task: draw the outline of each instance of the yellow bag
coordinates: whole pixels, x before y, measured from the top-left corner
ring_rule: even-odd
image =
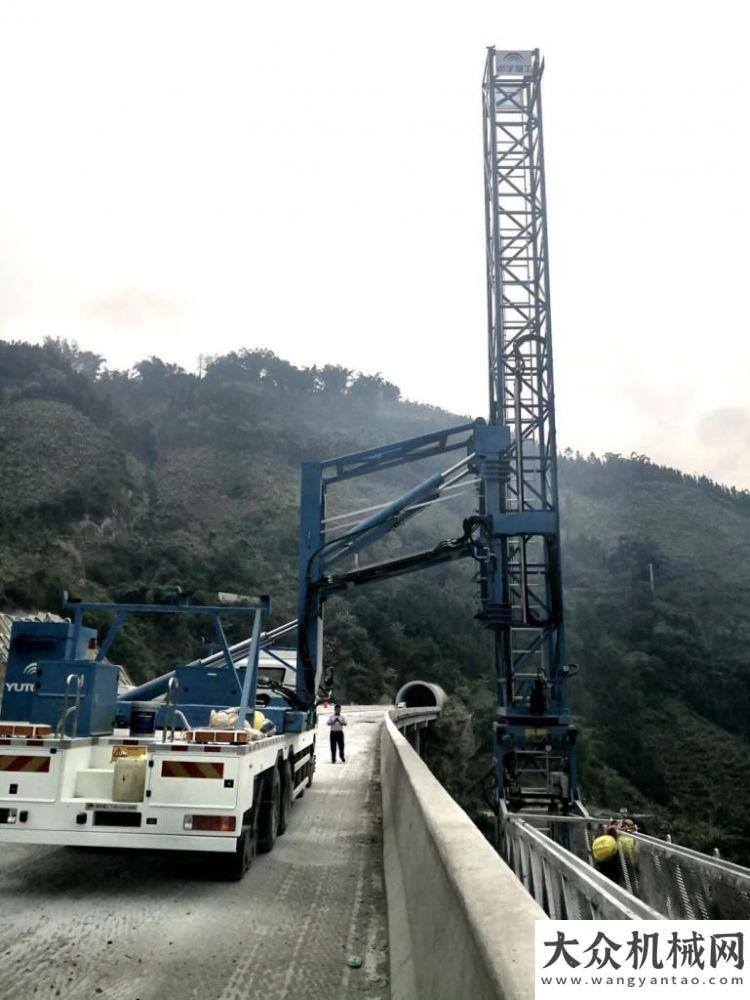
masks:
[[[621,834],[618,839],[618,848],[622,854],[625,860],[632,864],[637,860],[638,847],[636,841],[632,836]]]
[[[598,837],[592,842],[591,852],[595,862],[601,862],[609,860],[615,856],[617,852],[617,841],[613,836],[605,834]]]

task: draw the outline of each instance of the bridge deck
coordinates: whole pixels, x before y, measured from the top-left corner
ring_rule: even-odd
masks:
[[[193,863],[156,853],[5,846],[0,853],[0,994],[23,1000],[59,996],[71,1000],[90,1000],[100,995],[110,1000],[238,1000],[261,995],[266,1000],[309,998],[385,998],[389,995],[386,911],[383,880],[378,760],[376,751],[383,709],[348,709],[347,764],[331,766],[325,724],[319,728],[318,769],[313,787],[294,805],[289,828],[270,854],[258,857],[242,883],[218,883]],[[352,953],[363,958],[361,969],[349,969],[345,958]]]

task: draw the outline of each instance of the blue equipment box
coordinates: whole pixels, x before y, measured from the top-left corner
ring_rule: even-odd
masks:
[[[74,625],[69,622],[36,622],[19,620],[12,624],[0,719],[8,721],[23,722],[31,721],[32,699],[37,679],[37,665],[43,666],[49,661],[73,660],[84,661],[91,642],[96,642],[97,632],[91,628],[82,627],[79,631],[79,637],[74,650]]]
[[[174,702],[192,727],[204,727],[208,725],[211,709],[221,710],[239,705],[241,697],[241,688],[236,683],[234,672],[224,667],[213,668],[190,664],[177,666],[173,672],[179,684],[175,693]],[[120,701],[117,707],[118,725],[127,725],[129,721],[132,701]],[[156,720],[159,726],[169,721],[170,713],[162,707]],[[241,668],[238,672],[241,686],[244,680],[245,669]]]
[[[178,682],[173,702],[186,719],[189,725],[195,727],[208,727],[211,710],[223,710],[240,705],[241,689],[238,685],[233,671],[223,666],[209,667],[194,664],[178,665],[173,672]],[[307,727],[307,717],[305,712],[292,710],[281,696],[268,691],[273,702],[268,706],[260,702],[257,706],[275,726],[277,733],[291,732],[296,733],[305,731]],[[117,707],[118,725],[128,725],[132,701],[120,701]],[[162,706],[158,711],[157,727],[170,722],[170,712]],[[244,681],[246,667],[240,667],[237,672],[241,686]]]
[[[87,660],[44,661],[37,669],[35,688],[32,695],[30,716],[28,722],[49,724],[56,731],[64,708],[66,684],[69,675],[76,674],[83,677],[76,731],[76,736],[90,736],[112,734],[117,708],[118,666]],[[71,683],[68,698],[68,707],[75,705],[76,683]],[[68,737],[73,733],[73,713],[67,719],[64,732]]]
[[[175,675],[179,683],[176,696],[177,705],[192,726],[208,726],[211,708],[220,710],[239,705],[241,697],[241,690],[237,685],[233,671],[223,667],[213,668],[194,665],[180,665],[175,668]],[[241,685],[244,680],[245,670],[241,668],[238,672]]]

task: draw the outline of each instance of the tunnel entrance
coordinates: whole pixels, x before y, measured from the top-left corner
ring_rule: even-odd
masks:
[[[411,681],[402,686],[398,692],[395,700],[397,705],[404,705],[408,708],[441,708],[446,698],[445,692],[440,686],[428,682],[418,681]]]

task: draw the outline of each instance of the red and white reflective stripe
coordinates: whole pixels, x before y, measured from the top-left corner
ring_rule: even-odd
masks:
[[[0,736],[5,737],[21,737],[43,738],[51,736],[51,726],[43,724],[19,723],[10,722],[6,723],[0,723]]]
[[[188,744],[174,744],[170,746],[170,751],[198,753],[204,752],[209,753],[216,753],[227,752],[228,748],[227,744],[210,745],[204,744]]]
[[[185,732],[185,739],[190,742],[197,743],[247,743],[249,738],[246,730],[199,729],[201,730],[189,730]]]
[[[30,772],[45,773],[50,771],[51,758],[46,755],[16,755],[0,754],[0,771],[15,772]]]
[[[161,777],[180,778],[222,779],[225,765],[221,762],[177,761],[167,760],[162,762]]]

